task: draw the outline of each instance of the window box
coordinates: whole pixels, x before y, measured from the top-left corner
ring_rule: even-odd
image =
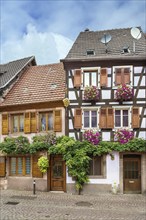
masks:
[[[88,100],[95,101],[99,100],[100,96],[100,94],[99,90],[97,86],[86,86],[84,90],[84,100]]]
[[[90,130],[85,130],[85,132],[83,134],[84,139],[88,141],[89,142],[94,145],[98,145],[98,144],[100,141],[100,133],[95,129],[88,129]]]
[[[116,131],[114,135],[115,135],[115,141],[118,141],[119,143],[124,144],[128,142],[130,140],[134,138],[134,132],[127,129],[120,129]]]
[[[133,100],[132,99],[134,95],[134,92],[133,87],[132,89],[129,85],[123,84],[119,86],[118,87],[115,94],[115,99],[120,102],[125,101]]]

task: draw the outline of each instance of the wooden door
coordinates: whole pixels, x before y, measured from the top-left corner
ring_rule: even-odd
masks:
[[[51,170],[51,190],[54,191],[66,191],[66,170],[65,161],[62,160],[62,156],[60,155],[52,155],[51,158],[51,168],[50,166]]]
[[[139,155],[125,155],[124,158],[124,190],[125,193],[141,193],[141,159]]]

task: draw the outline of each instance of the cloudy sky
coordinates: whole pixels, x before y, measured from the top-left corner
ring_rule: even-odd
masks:
[[[34,55],[38,64],[46,64],[58,62],[66,56],[74,41],[80,32],[85,30],[87,28],[94,31],[141,26],[144,32],[146,32],[146,0],[0,0],[0,38],[1,44],[0,55],[0,63],[4,63],[29,56]]]

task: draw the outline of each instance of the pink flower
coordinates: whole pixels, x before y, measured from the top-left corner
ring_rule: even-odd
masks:
[[[132,99],[134,95],[134,92],[133,87],[132,89],[129,85],[123,84],[124,85],[120,85],[117,90],[115,94],[115,96],[116,100],[121,101],[131,100]]]
[[[98,144],[100,141],[100,135],[98,131],[97,130],[89,129],[91,130],[86,130],[83,134],[84,139],[88,141],[94,145],[98,145]]]
[[[84,99],[87,100],[98,100],[100,95],[98,88],[95,86],[86,86],[84,92]]]
[[[115,137],[116,141],[117,141],[122,144],[124,144],[128,142],[130,140],[134,138],[134,132],[132,131],[130,131],[126,129],[120,129],[115,132]]]

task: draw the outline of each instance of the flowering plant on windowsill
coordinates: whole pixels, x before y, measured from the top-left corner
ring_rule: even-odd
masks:
[[[97,86],[86,86],[84,90],[84,100],[99,100],[100,93],[99,92],[99,88],[98,90]]]
[[[122,144],[124,144],[133,139],[134,137],[134,132],[127,129],[119,129],[115,132],[114,136],[115,134],[115,140]]]
[[[84,140],[86,140],[94,145],[98,145],[98,144],[100,141],[100,134],[97,130],[93,129],[88,129],[90,130],[85,130],[85,132],[83,134]]]
[[[119,101],[124,101],[131,100],[132,99],[134,95],[134,91],[132,87],[131,89],[131,86],[125,84],[121,84],[123,85],[118,86],[117,90],[115,94],[115,99]]]

